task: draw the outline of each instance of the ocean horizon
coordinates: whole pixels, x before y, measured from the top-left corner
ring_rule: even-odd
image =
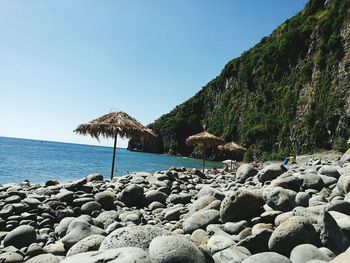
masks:
[[[54,179],[62,183],[83,178],[89,174],[98,172],[102,174],[106,180],[110,178],[113,147],[50,141],[34,139],[29,139],[6,137],[0,136],[0,184],[13,183],[19,183],[27,179],[32,183],[44,183],[48,180]],[[169,156],[171,155],[129,151],[124,148],[118,148],[116,154],[115,177],[137,172],[153,172],[167,170],[172,167],[202,168],[202,160],[185,157]],[[222,164],[217,162],[206,162],[206,168],[218,167],[222,167]]]

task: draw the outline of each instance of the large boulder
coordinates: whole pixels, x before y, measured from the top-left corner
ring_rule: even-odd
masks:
[[[183,230],[187,233],[192,233],[194,230],[199,229],[205,229],[209,224],[216,223],[218,220],[220,216],[219,211],[213,209],[210,209],[206,210],[201,210],[196,212],[186,219],[184,220],[183,225]]]
[[[127,263],[131,262],[144,263],[151,263],[147,252],[139,248],[135,247],[122,247],[122,248],[106,250],[107,251],[93,251],[77,254],[66,258],[60,263],[75,263],[79,262],[90,263],[113,262],[118,263]]]
[[[302,217],[298,216],[294,216],[282,223],[275,229],[271,236],[269,240],[269,250],[289,257],[291,250],[298,245],[306,243],[315,244],[319,244],[319,238],[313,225],[306,219]]]
[[[273,252],[262,252],[264,253],[260,253],[253,255],[242,261],[242,263],[292,263],[288,258],[277,253]]]
[[[239,191],[237,192],[229,192],[224,199],[221,204],[220,209],[220,217],[223,222],[237,222],[241,220],[250,219],[260,215],[263,211],[263,207],[264,203],[262,197],[258,193],[249,191]]]
[[[184,237],[178,236],[161,236],[153,239],[149,247],[149,255],[152,262],[157,263],[176,262],[199,263],[205,263],[206,261],[205,257],[201,251],[190,241]]]
[[[280,164],[270,164],[262,169],[258,174],[259,181],[263,183],[267,181],[271,181],[271,180],[275,179],[282,174],[287,171],[287,168],[284,166]]]
[[[244,183],[249,177],[251,177],[255,176],[258,172],[258,170],[251,165],[249,164],[243,164],[237,169],[236,176],[236,181],[240,183]]]
[[[297,194],[296,192],[288,189],[285,189],[281,187],[267,187],[263,192],[263,197],[267,205],[274,209],[275,210],[282,211],[284,212],[292,210],[296,205],[295,199]]]
[[[112,232],[105,238],[100,247],[100,250],[105,250],[118,248],[125,247],[137,247],[146,250],[148,249],[150,243],[155,237],[167,235],[171,235],[171,232],[162,228],[153,226],[132,226],[128,227],[124,227],[117,229]]]
[[[11,231],[5,236],[4,241],[4,245],[5,247],[9,246],[13,246],[20,249],[20,248],[29,246],[31,244],[36,242],[37,238],[35,230],[32,226],[26,225],[21,225]]]

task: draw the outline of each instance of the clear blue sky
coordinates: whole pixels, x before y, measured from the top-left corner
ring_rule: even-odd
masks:
[[[72,133],[76,126],[107,113],[112,109],[125,111],[144,124],[150,123],[193,95],[218,74],[227,62],[255,44],[264,36],[268,35],[280,24],[303,8],[307,0],[224,0],[220,1],[206,0],[115,0],[111,1],[85,0],[0,0],[0,136],[16,137],[93,144],[98,144],[97,140]],[[120,140],[119,147],[126,147],[127,141]],[[111,145],[110,141],[102,140],[101,145]]]

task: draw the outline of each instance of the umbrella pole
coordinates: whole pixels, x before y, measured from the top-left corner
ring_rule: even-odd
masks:
[[[115,159],[116,151],[117,139],[117,135],[115,135],[114,145],[113,154],[112,165],[111,176],[111,180],[113,179],[114,173]]]

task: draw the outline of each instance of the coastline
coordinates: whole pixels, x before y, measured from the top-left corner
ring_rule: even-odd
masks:
[[[0,186],[0,260],[19,259],[11,262],[61,262],[95,262],[106,257],[123,260],[119,262],[205,262],[232,262],[235,258],[244,263],[258,259],[262,263],[266,257],[288,263],[294,256],[307,257],[307,250],[317,251],[317,258],[329,263],[337,255],[343,253],[350,245],[350,201],[350,155],[346,154],[339,160],[327,160],[311,157],[304,162],[283,166],[279,163],[266,164],[258,170],[249,164],[242,164],[234,173],[221,171],[215,175],[209,170],[204,174],[198,169],[175,168],[166,171],[153,173],[141,172],[105,180],[101,174],[92,174],[82,179],[64,184],[54,180],[41,184],[32,185],[28,182]]]

